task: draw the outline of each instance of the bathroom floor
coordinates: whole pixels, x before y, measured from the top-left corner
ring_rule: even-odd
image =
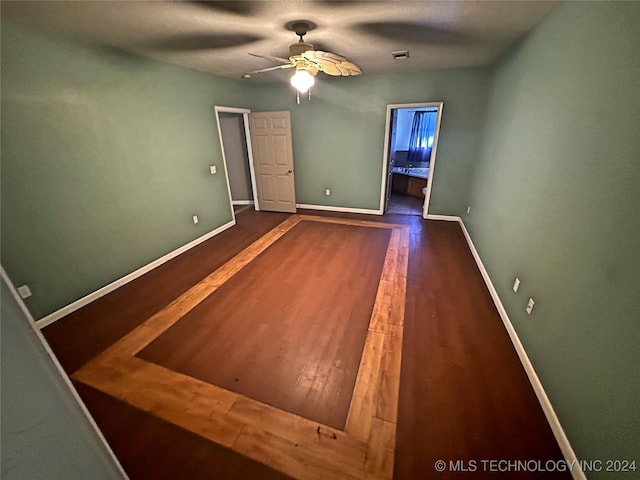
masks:
[[[422,211],[424,199],[422,199],[409,195],[405,195],[397,193],[393,193],[389,199],[386,214],[413,215],[420,216],[422,215]]]

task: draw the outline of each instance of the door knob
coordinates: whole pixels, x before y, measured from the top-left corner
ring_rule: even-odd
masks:
[[[293,171],[294,170],[290,169],[286,172],[287,175],[291,175],[289,174],[293,173]]]

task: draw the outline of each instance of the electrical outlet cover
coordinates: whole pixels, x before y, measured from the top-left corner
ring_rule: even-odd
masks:
[[[531,314],[534,307],[534,300],[531,298],[530,298],[527,305],[526,310],[527,314]]]
[[[17,290],[19,294],[22,299],[25,299],[33,295],[29,287],[25,284],[17,288]]]

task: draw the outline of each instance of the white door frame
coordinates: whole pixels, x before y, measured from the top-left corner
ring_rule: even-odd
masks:
[[[221,149],[222,156],[224,167],[230,206],[233,218],[235,222],[235,216],[229,178],[221,128],[219,113],[235,113],[242,114],[248,156],[250,176],[255,210],[259,210],[259,204],[257,194],[256,183],[251,144],[249,124],[249,114],[252,110],[243,108],[220,106],[214,106]]]
[[[385,200],[387,181],[389,174],[389,150],[391,122],[391,111],[397,109],[435,107],[438,109],[436,126],[430,159],[429,174],[427,180],[427,188],[424,202],[422,215],[425,220],[427,217],[432,187],[433,177],[435,169],[436,154],[440,130],[443,102],[425,102],[423,103],[395,104],[387,104],[385,127],[384,147],[380,202],[379,210],[383,215],[385,212]]]

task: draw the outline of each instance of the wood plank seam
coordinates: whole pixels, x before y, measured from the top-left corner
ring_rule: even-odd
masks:
[[[73,374],[74,379],[256,460],[297,478],[333,478],[337,475],[362,479],[392,479],[402,345],[402,335],[408,263],[409,227],[404,225],[303,215],[293,215],[259,239]],[[392,229],[358,372],[344,432],[339,431],[238,394],[140,359],[135,355],[301,221],[329,222],[348,225]]]

